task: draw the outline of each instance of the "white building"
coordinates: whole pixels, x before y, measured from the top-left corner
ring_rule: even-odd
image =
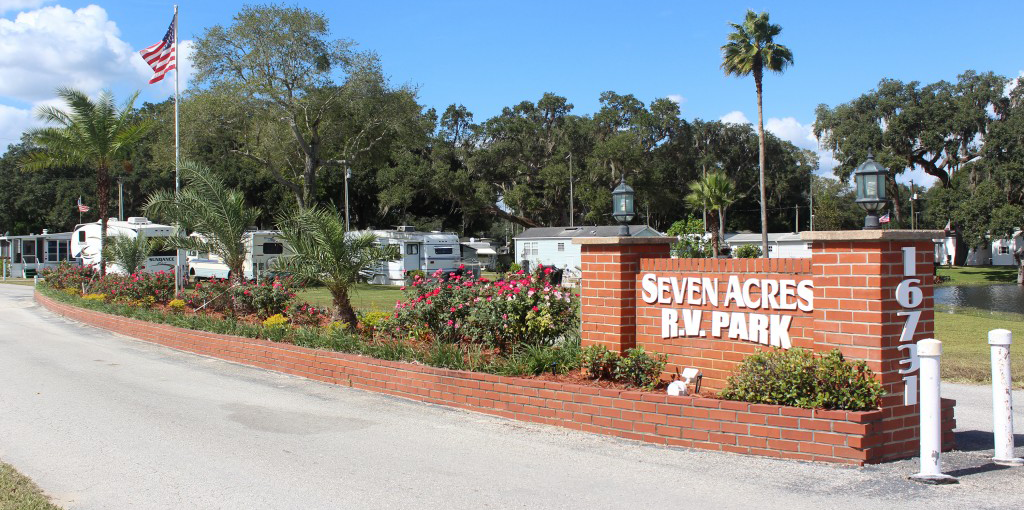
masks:
[[[1014,251],[1024,247],[1024,233],[1018,230],[1009,238],[996,238],[980,247],[970,247],[953,235],[934,240],[936,247],[935,259],[937,264],[944,265],[971,266],[1015,266]]]
[[[544,227],[528,228],[514,238],[514,261],[530,270],[538,265],[553,266],[563,269],[566,276],[572,278],[579,278],[581,270],[581,246],[572,242],[573,237],[614,237],[619,235],[620,226],[610,226]],[[664,236],[660,232],[648,226],[640,225],[632,225],[629,233],[633,237],[645,237]]]
[[[806,241],[802,241],[799,233],[768,233],[768,258],[811,258],[811,244]],[[761,233],[725,233],[724,244],[730,248],[734,257],[739,246],[750,245],[761,246],[762,238]]]
[[[461,241],[461,254],[463,263],[468,267],[476,269],[491,270],[495,269],[497,253],[494,247],[488,239],[469,238],[469,241]]]
[[[71,260],[70,244],[72,236],[71,232],[57,233],[50,233],[44,229],[41,234],[33,234],[18,236],[6,236],[0,237],[0,256],[9,259],[10,266],[8,271],[11,276],[17,278],[30,278],[40,273],[43,269],[56,268],[61,262]]]

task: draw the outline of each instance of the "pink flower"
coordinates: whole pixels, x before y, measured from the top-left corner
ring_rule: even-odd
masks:
[[[447,323],[449,326],[453,325],[453,320],[448,320]]]
[[[537,306],[533,306],[532,309],[532,311],[536,312],[540,310],[539,309]]]
[[[553,272],[552,268],[549,267],[544,270],[545,275],[546,274],[551,274]]]
[[[464,264],[460,264],[459,269],[465,269],[465,265]]]

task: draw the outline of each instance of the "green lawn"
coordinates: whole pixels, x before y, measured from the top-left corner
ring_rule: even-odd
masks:
[[[10,465],[0,462],[0,510],[60,510],[60,507],[53,505],[42,491],[29,479],[19,473]]]
[[[1012,372],[1015,386],[1024,388],[1024,315],[994,312],[977,309],[958,307],[956,313],[950,313],[948,308],[936,307],[935,322],[936,337],[943,342],[942,371],[944,379],[963,382],[989,383],[991,373],[990,348],[986,341],[989,330],[1002,328],[1011,330],[1015,338],[1015,345],[1011,348]]]
[[[9,277],[5,280],[0,280],[0,283],[12,284],[21,285],[26,285],[30,286],[34,284],[33,279],[15,278],[11,278]]]
[[[353,306],[357,311],[390,311],[394,309],[396,301],[403,299],[403,294],[399,287],[379,285],[358,284],[353,287],[350,294]],[[332,299],[330,294],[324,287],[315,287],[301,290],[297,292],[298,298],[316,306],[332,307]]]
[[[972,266],[970,267],[940,267],[936,270],[939,277],[949,278],[940,285],[986,285],[996,283],[1016,283],[1017,269],[1011,266]]]

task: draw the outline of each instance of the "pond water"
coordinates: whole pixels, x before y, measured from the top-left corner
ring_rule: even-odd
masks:
[[[940,286],[934,288],[934,297],[936,305],[946,305],[952,307],[970,307],[984,310],[1024,314],[1024,286],[1013,284],[998,284],[996,285],[968,286]]]

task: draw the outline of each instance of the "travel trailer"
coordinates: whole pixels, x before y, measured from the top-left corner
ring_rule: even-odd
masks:
[[[247,255],[244,264],[244,278],[257,280],[261,279],[266,271],[271,268],[275,260],[282,256],[288,256],[291,252],[287,244],[278,231],[263,230],[249,231],[244,239]],[[186,255],[189,277],[195,279],[209,279],[213,278],[226,279],[230,276],[229,268],[216,254],[205,252],[187,251]],[[203,238],[198,233],[192,236]]]
[[[69,232],[51,234],[46,229],[40,234],[33,234],[17,236],[6,236],[0,237],[0,254],[9,260],[9,276],[17,278],[30,278],[40,273],[44,269],[56,267],[62,262],[71,260],[69,245],[73,234]]]
[[[96,222],[77,225],[73,233],[71,241],[71,257],[85,266],[99,266],[100,260],[100,239],[101,223]],[[121,235],[133,238],[142,235],[151,238],[170,237],[173,233],[173,227],[167,225],[154,223],[144,217],[130,217],[124,221],[113,219],[108,220],[107,233],[107,239]],[[147,260],[143,268],[143,272],[154,273],[160,271],[170,271],[174,269],[176,253],[175,249],[165,249],[154,252]],[[107,271],[112,273],[125,274],[130,272],[116,264],[108,264]]]
[[[410,226],[400,226],[393,230],[374,230],[366,231],[375,235],[381,245],[397,245],[402,256],[397,260],[383,263],[378,267],[373,269],[368,276],[369,284],[404,285],[407,271],[421,270],[428,275],[440,269],[446,272],[457,270],[461,264],[460,242],[458,235],[448,232],[421,232]]]

